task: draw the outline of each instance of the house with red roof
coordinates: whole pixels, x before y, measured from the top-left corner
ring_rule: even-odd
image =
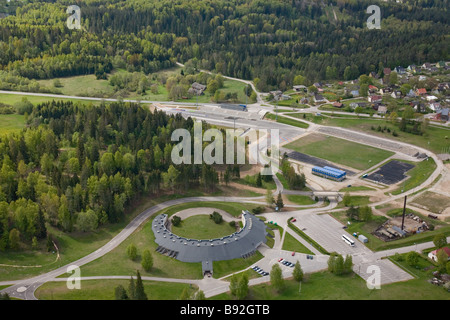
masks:
[[[381,102],[382,100],[382,96],[376,95],[372,95],[368,97],[368,101],[373,103],[376,102]]]
[[[443,247],[443,248],[435,250],[429,253],[428,256],[431,260],[436,261],[437,261],[437,253],[442,250],[447,254],[447,260],[450,260],[450,247]]]
[[[427,94],[427,90],[424,88],[420,88],[416,90],[417,95],[423,95]]]

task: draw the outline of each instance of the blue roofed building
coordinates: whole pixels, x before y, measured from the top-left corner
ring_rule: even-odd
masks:
[[[343,181],[346,177],[346,171],[345,171],[327,166],[323,167],[316,166],[312,168],[312,173],[319,176],[329,179],[337,181]]]

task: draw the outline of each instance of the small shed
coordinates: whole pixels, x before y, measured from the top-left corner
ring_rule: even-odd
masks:
[[[368,241],[367,237],[366,237],[363,235],[359,235],[358,237],[358,241],[359,240],[364,243],[367,243]]]

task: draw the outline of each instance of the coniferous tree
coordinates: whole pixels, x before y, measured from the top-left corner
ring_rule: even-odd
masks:
[[[119,285],[119,286],[115,288],[115,300],[128,300],[129,298],[127,293],[125,289],[122,285]]]
[[[134,299],[137,300],[148,300],[148,298],[145,292],[143,282],[140,275],[139,271],[137,271],[135,287],[135,292]]]
[[[279,211],[281,211],[284,206],[283,200],[282,197],[281,192],[279,192],[277,198],[276,202],[276,206],[277,206]]]
[[[132,276],[131,278],[130,276],[130,280],[128,288],[128,295],[130,300],[136,300],[136,286],[135,281]]]

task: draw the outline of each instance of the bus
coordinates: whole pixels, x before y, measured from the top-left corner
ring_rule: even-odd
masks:
[[[345,235],[342,235],[342,239],[348,244],[353,247],[354,247],[355,243],[352,239]]]

